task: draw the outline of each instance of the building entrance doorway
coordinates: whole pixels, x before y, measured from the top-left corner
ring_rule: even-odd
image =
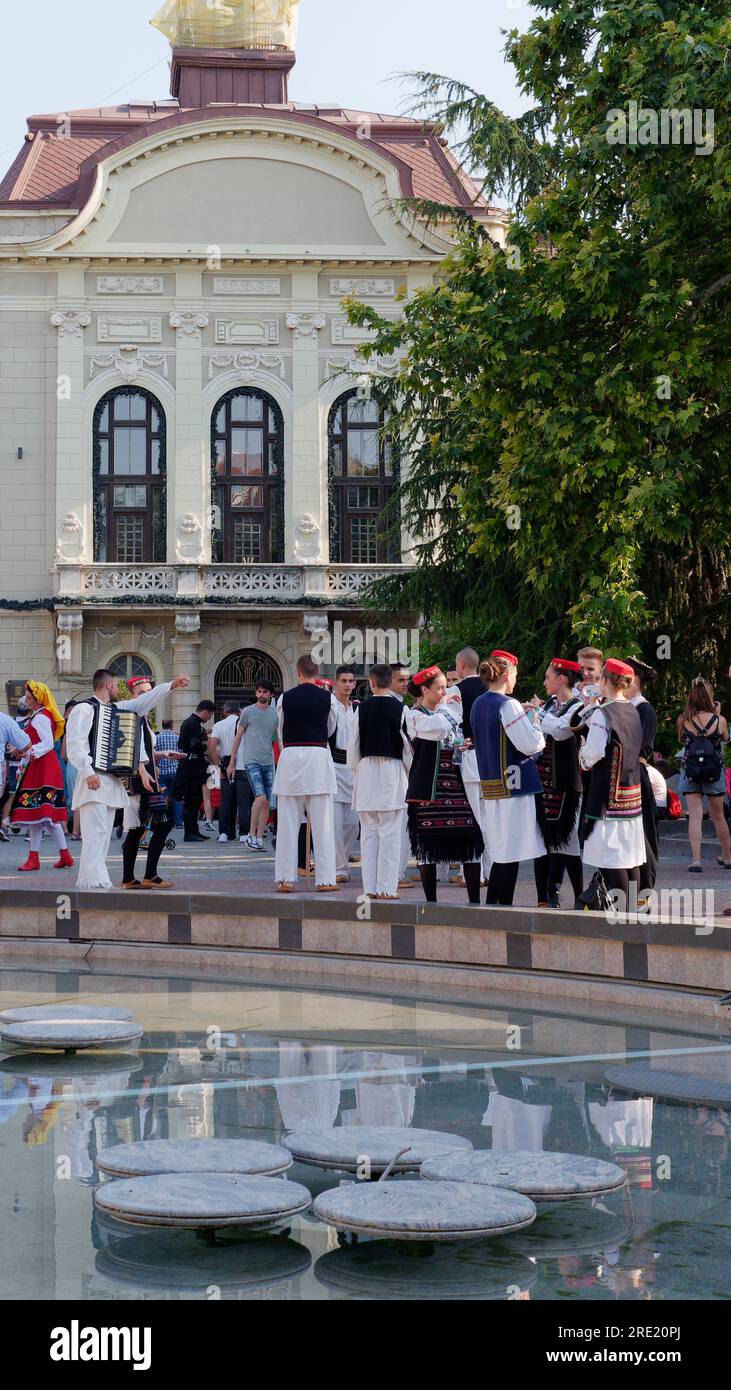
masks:
[[[281,695],[283,688],[283,680],[281,671],[277,664],[264,654],[253,649],[243,649],[228,656],[217,670],[215,681],[214,698],[216,709],[216,719],[222,718],[223,706],[226,701],[237,700],[243,707],[254,703],[257,682],[263,679],[270,681],[275,687],[275,701]]]

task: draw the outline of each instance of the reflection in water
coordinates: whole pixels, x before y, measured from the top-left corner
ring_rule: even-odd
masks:
[[[521,1054],[503,1044],[513,1012],[493,997],[488,1004],[432,1003],[278,987],[274,982],[219,986],[177,981],[169,994],[166,983],[107,976],[85,998],[129,1007],[146,1031],[138,1054],[6,1055],[0,1062],[0,1216],[4,1253],[0,1298],[377,1299],[725,1298],[731,1257],[731,1108],[707,1100],[726,1096],[731,1078],[731,1047],[707,1034],[689,1035],[676,1020],[646,1024],[642,1032],[605,1012],[600,1019],[563,1016],[545,1006],[531,1016],[520,1010]],[[190,1233],[138,1232],[93,1213],[92,1196],[101,1149],[144,1139],[234,1137],[285,1142],[287,1130],[335,1125],[435,1128],[468,1137],[477,1148],[567,1150],[619,1162],[628,1176],[628,1190],[607,1200],[544,1205],[530,1230],[500,1240],[407,1247],[381,1240],[345,1246],[309,1213],[292,1221],[291,1234],[222,1236],[211,1246]],[[48,976],[0,971],[0,1006],[48,1001]],[[339,1174],[294,1168],[289,1175],[316,1193],[339,1182]],[[207,1026],[218,1010],[227,1020],[219,1048],[212,1046]],[[673,1072],[684,1082],[683,1098],[663,1095],[663,1076]],[[625,1066],[623,1091],[612,1084],[612,1067]],[[80,989],[76,978],[56,983],[68,997]]]

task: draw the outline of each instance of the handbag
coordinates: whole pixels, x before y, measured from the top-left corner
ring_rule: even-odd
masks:
[[[605,881],[601,871],[597,870],[594,874],[588,886],[578,897],[576,901],[577,909],[588,911],[607,912],[614,907]]]
[[[156,792],[147,796],[147,809],[149,816],[149,822],[153,825],[159,825],[164,823],[169,819],[168,802],[168,796],[164,793]]]

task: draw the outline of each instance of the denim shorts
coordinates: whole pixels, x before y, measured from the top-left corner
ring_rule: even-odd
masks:
[[[699,794],[707,796],[725,796],[727,791],[725,770],[716,781],[703,784],[692,781],[686,774],[684,766],[682,766],[677,790],[680,795]]]
[[[265,796],[270,803],[274,778],[274,765],[266,766],[254,763],[245,765],[245,770],[249,780],[254,797]]]

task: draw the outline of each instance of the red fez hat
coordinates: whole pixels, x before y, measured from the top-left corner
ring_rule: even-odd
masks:
[[[413,680],[413,684],[418,687],[422,685],[427,681],[436,676],[442,674],[441,668],[437,665],[426,668],[414,675]]]
[[[552,667],[559,671],[569,674],[574,673],[578,674],[582,668],[580,663],[568,659],[560,658],[553,658],[550,663]]]
[[[518,661],[518,657],[504,650],[494,650],[491,654],[491,659],[505,660],[517,667],[519,663]]]
[[[332,690],[333,686],[333,682],[329,679],[320,677],[315,679],[314,683],[319,687],[327,689]]]
[[[605,670],[612,674],[634,677],[635,673],[632,667],[626,663],[618,659],[610,658],[605,661]]]
[[[153,684],[151,678],[144,676],[136,676],[128,678],[127,682],[128,688],[132,689],[141,683]]]

